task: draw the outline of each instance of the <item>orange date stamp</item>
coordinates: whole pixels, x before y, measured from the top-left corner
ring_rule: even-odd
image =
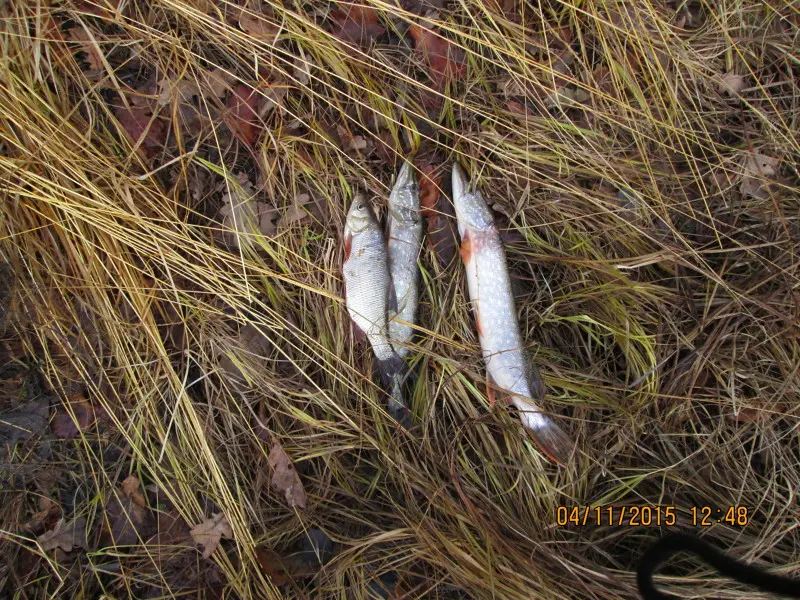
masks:
[[[558,506],[556,513],[557,526],[621,526],[636,527],[663,526],[676,526],[679,512],[687,516],[683,521],[697,527],[707,527],[717,523],[723,523],[732,526],[744,527],[748,524],[750,512],[746,506],[729,506],[725,507],[697,506],[680,509],[676,506],[668,505],[627,505],[612,506]]]

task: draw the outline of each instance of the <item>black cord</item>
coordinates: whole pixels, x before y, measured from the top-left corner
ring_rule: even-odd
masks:
[[[658,541],[646,551],[639,564],[637,571],[637,584],[643,600],[677,600],[676,596],[660,592],[655,586],[653,580],[654,572],[665,562],[674,555],[682,551],[693,553],[722,574],[739,582],[754,586],[760,590],[792,598],[800,598],[800,581],[768,573],[760,568],[745,564],[728,556],[694,535],[682,534],[671,534]]]

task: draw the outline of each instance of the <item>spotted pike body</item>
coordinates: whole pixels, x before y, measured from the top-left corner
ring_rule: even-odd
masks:
[[[387,249],[383,231],[367,202],[356,196],[347,214],[344,236],[345,259],[343,269],[347,310],[357,330],[365,336],[372,348],[384,388],[390,396],[390,412],[403,423],[407,420],[405,404],[402,394],[402,383],[407,367],[403,359],[396,353],[389,340],[387,314],[392,286],[388,268]]]
[[[408,355],[417,311],[419,279],[418,259],[422,236],[422,222],[420,216],[419,189],[411,163],[406,162],[401,169],[390,195],[388,203],[387,234],[388,264],[396,299],[396,309],[390,307],[388,318],[389,337],[398,355],[404,358]]]
[[[492,383],[509,394],[511,403],[519,409],[522,423],[530,432],[542,451],[551,458],[563,464],[568,458],[573,446],[571,441],[552,419],[542,413],[534,400],[544,398],[544,387],[538,374],[529,359],[520,333],[503,244],[491,213],[479,191],[469,192],[467,180],[460,166],[454,164],[452,175],[453,198],[461,243],[461,256],[465,266],[469,292],[482,351],[488,374]]]

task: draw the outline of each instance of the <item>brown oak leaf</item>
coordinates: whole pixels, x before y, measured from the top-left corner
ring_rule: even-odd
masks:
[[[45,552],[59,548],[65,552],[71,552],[75,546],[86,549],[86,520],[83,516],[66,523],[63,518],[59,520],[54,529],[46,532],[37,538],[37,540]]]
[[[233,533],[227,518],[221,513],[215,513],[209,518],[194,527],[190,530],[190,534],[195,543],[203,547],[202,557],[209,558],[217,548],[222,538],[229,539],[233,537]]]
[[[414,41],[416,50],[427,67],[429,76],[437,89],[442,89],[447,82],[461,79],[467,70],[465,62],[466,56],[465,51],[457,45],[444,37],[435,30],[413,23],[409,26],[409,34]]]
[[[378,14],[374,8],[355,4],[338,6],[330,15],[333,21],[330,32],[346,42],[368,47],[369,43],[385,34],[385,28],[379,23]]]
[[[283,493],[288,505],[291,507],[297,506],[301,508],[306,508],[306,494],[301,480],[294,466],[282,447],[279,442],[273,439],[273,445],[268,458],[268,463],[273,471],[270,485],[277,491]]]
[[[265,19],[262,15],[257,14],[243,10],[239,17],[239,25],[243,31],[257,39],[266,41],[275,42],[280,29],[278,25]]]
[[[225,122],[237,138],[251,148],[259,136],[262,128],[258,113],[260,95],[251,86],[239,83],[233,88],[233,92],[228,100],[228,109],[224,115]]]
[[[141,107],[131,106],[130,108],[122,106],[114,109],[115,116],[122,126],[124,132],[133,146],[137,146],[144,158],[151,158],[164,147],[169,129],[166,123],[153,115],[152,111],[147,107]]]
[[[98,421],[108,420],[107,412],[101,406],[96,406],[81,394],[69,398],[65,401],[69,408],[63,405],[59,407],[51,424],[51,428],[54,434],[61,439],[72,439],[78,437],[80,433],[86,431]]]

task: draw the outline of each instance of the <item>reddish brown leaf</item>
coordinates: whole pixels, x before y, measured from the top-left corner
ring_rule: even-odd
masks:
[[[238,84],[233,88],[233,92],[228,101],[228,110],[225,114],[225,122],[237,138],[248,147],[252,147],[261,131],[261,126],[258,115],[259,94],[250,86],[243,84]]]
[[[278,25],[267,20],[263,16],[249,12],[243,10],[239,18],[239,24],[243,31],[258,39],[267,41],[274,42],[280,29]]]
[[[294,466],[278,441],[273,439],[273,445],[268,458],[268,464],[273,470],[273,472],[270,484],[277,491],[283,493],[288,505],[291,507],[297,506],[301,508],[306,508],[306,494],[302,483]]]
[[[385,28],[379,23],[378,14],[374,8],[360,5],[339,6],[330,14],[333,21],[330,32],[346,42],[368,47],[371,42],[384,34]]]
[[[507,103],[507,107],[510,112],[517,115],[524,116],[531,116],[532,112],[524,105],[516,101],[511,100]]]
[[[260,566],[265,575],[270,579],[272,584],[276,586],[280,586],[290,581],[290,578],[279,555],[273,551],[262,547],[257,547],[255,550],[256,556]]]
[[[428,164],[420,167],[420,198],[421,212],[425,218],[427,233],[426,238],[429,246],[443,268],[450,264],[455,256],[457,245],[454,222],[455,217],[451,203],[441,192],[442,175],[437,166]]]
[[[79,433],[87,430],[94,425],[96,421],[107,419],[107,414],[103,408],[92,403],[82,395],[78,395],[69,398],[66,402],[70,407],[60,406],[51,424],[51,429],[56,436],[62,439],[72,439],[78,437]]]
[[[137,107],[133,106],[129,109],[125,106],[114,109],[115,116],[122,126],[125,134],[133,145],[138,147],[144,158],[151,158],[162,149],[167,139],[168,127],[162,120],[153,117],[152,111],[146,107]]]
[[[437,175],[438,168],[430,164],[420,166],[420,180],[419,187],[421,214],[426,218],[435,215],[436,209],[440,194],[440,188],[442,177],[440,171]]]
[[[275,586],[280,586],[294,579],[300,579],[312,577],[319,572],[320,564],[318,560],[310,561],[300,553],[294,554],[284,557],[269,549],[258,546],[255,550],[257,559],[263,571]]]
[[[465,60],[466,56],[464,50],[445,38],[435,31],[416,24],[410,24],[409,33],[415,43],[415,47],[421,58],[427,65],[430,78],[437,88],[442,89],[447,82],[460,79],[464,76],[466,69]]]
[[[176,508],[173,508],[168,511],[161,511],[157,512],[157,531],[155,541],[160,545],[173,545],[180,544],[190,538],[190,529],[186,521],[180,514]]]
[[[103,525],[101,542],[105,545],[128,546],[150,539],[156,532],[156,523],[146,504],[140,481],[134,476],[130,476],[121,483],[119,491],[112,493],[105,506],[105,514],[106,520]]]

